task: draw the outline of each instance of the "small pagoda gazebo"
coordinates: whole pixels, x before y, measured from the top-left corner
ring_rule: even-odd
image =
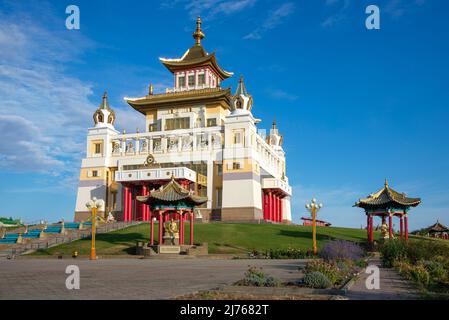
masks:
[[[375,193],[370,195],[366,198],[359,199],[354,206],[359,207],[364,209],[367,217],[367,229],[368,241],[371,245],[374,241],[373,228],[374,230],[373,217],[378,216],[382,218],[382,225],[386,225],[386,219],[388,216],[388,238],[393,239],[393,216],[399,217],[400,221],[400,237],[403,239],[408,240],[408,212],[410,208],[418,206],[421,202],[420,198],[408,198],[405,193],[398,192],[389,187],[387,179],[383,188]]]
[[[202,197],[194,195],[193,192],[184,188],[176,181],[174,176],[172,176],[170,181],[165,186],[161,186],[158,190],[152,190],[149,195],[141,196],[137,196],[136,199],[140,202],[149,206],[151,214],[150,221],[150,245],[154,246],[154,218],[159,219],[159,226],[158,245],[162,245],[163,241],[163,224],[171,219],[178,220],[179,224],[179,245],[184,245],[184,223],[187,216],[190,218],[190,238],[189,244],[193,246],[193,235],[194,215],[193,208],[208,201],[207,197]]]
[[[437,220],[437,222],[433,225],[427,228],[426,231],[428,236],[431,237],[443,239],[448,240],[448,238],[449,228],[446,226],[442,224]]]

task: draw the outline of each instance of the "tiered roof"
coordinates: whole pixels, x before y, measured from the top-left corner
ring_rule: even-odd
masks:
[[[448,232],[449,230],[449,228],[442,224],[437,221],[435,224],[427,228],[427,231],[430,232]]]
[[[204,34],[201,29],[201,20],[198,16],[196,30],[193,34],[193,38],[194,38],[196,42],[194,46],[187,50],[181,58],[173,59],[159,58],[163,65],[173,73],[178,70],[182,70],[202,66],[210,66],[219,77],[223,80],[229,78],[234,74],[232,72],[228,72],[222,69],[218,64],[215,56],[215,52],[208,54],[205,50],[201,44],[201,40],[204,38]]]
[[[421,198],[415,198],[407,197],[405,193],[401,193],[396,191],[389,187],[387,179],[385,183],[383,188],[375,193],[370,195],[366,198],[359,199],[359,200],[354,206],[365,208],[373,208],[371,209],[380,208],[391,208],[398,207],[400,208],[415,207],[421,203]]]
[[[173,175],[169,183],[168,183],[159,190],[153,191],[149,195],[145,196],[137,196],[136,199],[141,202],[146,204],[153,205],[160,204],[158,205],[172,206],[170,205],[177,206],[180,204],[185,205],[191,207],[197,206],[207,202],[208,198],[194,195],[192,192],[184,188],[178,183],[176,181]]]

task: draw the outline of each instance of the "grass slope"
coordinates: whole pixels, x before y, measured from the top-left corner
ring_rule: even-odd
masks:
[[[251,250],[260,250],[291,247],[306,250],[311,248],[312,236],[311,227],[287,225],[212,223],[195,225],[195,243],[209,243],[209,253],[230,253],[234,254],[245,253]],[[136,226],[132,226],[122,230],[97,235],[96,247],[98,255],[133,254],[136,241],[149,241],[149,223],[144,223]],[[366,230],[330,227],[317,227],[317,242],[319,247],[331,239],[341,239],[359,242],[366,241]],[[53,247],[46,250],[39,250],[33,254],[38,255],[71,255],[75,249],[82,255],[90,253],[90,239],[85,239]],[[189,225],[186,224],[186,242],[189,238]],[[155,231],[157,240],[157,224],[155,224]]]

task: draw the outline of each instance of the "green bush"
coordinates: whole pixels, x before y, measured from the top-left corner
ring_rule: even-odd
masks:
[[[401,261],[407,259],[407,245],[405,241],[399,240],[389,240],[379,247],[381,255],[382,262],[385,267],[392,267],[395,261]]]
[[[430,276],[428,271],[421,265],[416,265],[418,266],[412,266],[410,269],[410,275],[412,279],[413,280],[419,284],[425,287],[429,285],[430,280]]]
[[[326,277],[331,283],[333,285],[341,283],[345,276],[344,272],[340,270],[336,264],[330,263],[320,260],[313,260],[309,262],[308,262],[306,266],[306,271],[307,273],[314,272],[319,272],[325,275]]]
[[[429,260],[425,260],[427,261],[422,261],[420,264],[427,270],[430,276],[430,280],[433,282],[445,282],[447,279],[447,271],[444,267],[442,263],[435,261]]]
[[[332,285],[331,281],[322,273],[318,271],[312,271],[314,272],[310,272],[306,273],[303,279],[305,285],[312,288],[323,289],[331,287]]]

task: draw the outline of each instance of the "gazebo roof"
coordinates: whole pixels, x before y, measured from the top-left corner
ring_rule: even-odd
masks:
[[[435,224],[427,228],[427,231],[430,232],[445,232],[449,231],[449,228],[442,224],[437,221]]]
[[[387,179],[385,183],[384,187],[375,193],[368,196],[368,197],[360,199],[354,206],[365,208],[376,208],[399,207],[415,207],[421,203],[421,198],[413,198],[407,197],[405,193],[400,193],[389,187]]]
[[[160,190],[152,191],[150,195],[144,196],[137,196],[136,199],[141,202],[151,205],[156,203],[176,205],[177,204],[182,203],[186,204],[190,206],[197,206],[207,202],[208,198],[199,196],[193,195],[191,191],[187,190],[177,183],[174,176],[172,176],[171,180],[164,186]]]

